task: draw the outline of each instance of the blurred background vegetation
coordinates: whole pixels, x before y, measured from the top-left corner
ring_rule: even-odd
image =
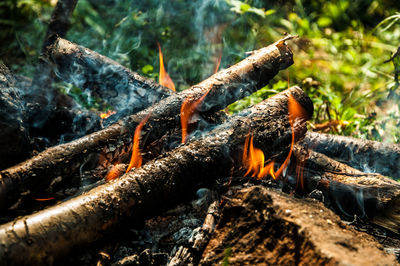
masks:
[[[400,143],[400,115],[398,82],[394,74],[400,71],[400,55],[387,62],[400,46],[400,2],[387,0],[337,0],[329,1],[307,0],[272,1],[264,0],[146,0],[79,0],[72,18],[72,24],[67,39],[97,51],[146,76],[158,80],[158,58],[157,41],[161,44],[168,72],[179,90],[183,90],[213,74],[219,58],[222,58],[220,68],[226,68],[244,58],[246,52],[265,46],[279,39],[285,32],[295,35],[300,35],[298,39],[289,43],[295,54],[295,64],[281,74],[268,86],[229,107],[229,112],[236,112],[286,88],[288,84],[302,86],[314,101],[316,112],[309,126],[314,130],[396,143]],[[34,68],[55,0],[3,0],[0,4],[0,58],[16,73],[32,77]]]

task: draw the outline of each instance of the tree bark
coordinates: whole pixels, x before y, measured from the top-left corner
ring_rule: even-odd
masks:
[[[73,177],[83,169],[94,169],[98,164],[100,153],[111,160],[123,151],[127,150],[132,140],[132,135],[139,123],[150,114],[149,119],[144,126],[142,135],[146,134],[146,142],[151,143],[163,136],[164,132],[171,128],[177,128],[180,124],[180,107],[185,99],[189,98],[195,101],[199,99],[208,92],[199,111],[204,114],[210,114],[245,96],[267,84],[281,69],[285,69],[293,63],[293,54],[285,43],[286,38],[257,51],[251,56],[231,67],[219,72],[202,82],[189,89],[173,95],[146,109],[134,115],[128,117],[104,129],[69,143],[53,147],[18,165],[0,172],[0,209],[4,209],[12,204],[19,198],[21,193],[28,191],[43,191],[51,182],[54,178],[59,177],[63,179]]]
[[[146,108],[158,101],[173,94],[173,91],[161,85],[134,72],[114,61],[87,48],[70,42],[59,37],[47,50],[47,59],[52,63],[55,68],[56,74],[62,79],[84,90],[89,91],[92,97],[100,98],[103,102],[112,106],[119,113],[114,117],[121,117],[133,114]]]
[[[300,103],[311,117],[313,110],[313,106],[311,101],[300,88],[295,87],[271,98],[244,112],[230,118],[226,123],[206,134],[200,139],[181,146],[144,165],[142,168],[134,169],[120,178],[95,188],[87,193],[60,204],[0,226],[0,258],[3,264],[51,262],[56,257],[68,252],[73,248],[100,238],[104,234],[114,228],[128,217],[134,220],[139,221],[157,211],[193,195],[198,186],[206,184],[219,177],[229,175],[232,167],[240,164],[243,145],[250,129],[254,132],[254,140],[256,145],[265,151],[266,156],[270,156],[282,149],[288,149],[291,142],[291,130],[287,115],[287,101],[289,93]],[[296,138],[301,138],[306,132],[305,121],[302,120],[294,126]]]
[[[392,177],[396,179],[400,179],[400,145],[396,144],[387,144],[374,141],[353,138],[349,137],[317,133],[309,132],[303,142],[305,147],[307,147],[317,152],[322,153],[339,161],[344,162],[349,165],[364,172],[375,172],[383,175]]]
[[[400,197],[400,183],[379,174],[368,173],[364,173],[347,165],[334,160],[323,154],[310,150],[306,152],[298,145],[294,150],[294,154],[297,162],[301,161],[305,162],[303,172],[304,183],[306,192],[310,192],[315,189],[319,189],[323,192],[325,204],[333,208],[339,213],[352,219],[356,214],[359,218],[368,220],[396,233],[400,233],[400,218],[398,218]]]

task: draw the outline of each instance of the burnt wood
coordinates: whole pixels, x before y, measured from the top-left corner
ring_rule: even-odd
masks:
[[[289,92],[299,102],[311,117],[313,106],[311,101],[300,88],[296,87],[279,94],[231,118],[224,124],[197,140],[181,146],[138,168],[131,171],[120,178],[95,188],[80,196],[44,210],[0,226],[0,259],[4,265],[20,263],[35,263],[52,262],[55,257],[68,253],[71,249],[93,241],[102,237],[107,232],[109,232],[130,216],[131,222],[140,220],[193,195],[198,187],[208,183],[221,176],[228,176],[233,166],[240,164],[243,145],[250,129],[254,132],[255,145],[263,149],[268,157],[290,146],[292,133],[287,114],[288,110],[287,105]],[[301,120],[295,123],[294,129],[298,138],[303,137],[306,131],[305,121]]]
[[[130,116],[104,129],[69,143],[53,147],[20,164],[0,172],[0,209],[6,208],[15,202],[20,197],[21,193],[43,191],[55,178],[68,179],[80,173],[80,171],[93,169],[98,165],[100,154],[112,159],[131,145],[133,133],[138,124],[146,117],[151,114],[143,129],[142,135],[146,134],[146,142],[151,143],[162,137],[167,130],[180,127],[180,108],[186,97],[196,101],[208,92],[198,113],[209,114],[224,108],[229,104],[253,92],[267,84],[279,71],[288,67],[293,63],[293,54],[285,43],[287,37],[271,45],[255,52],[249,57],[225,70],[219,72],[202,82],[189,89],[173,95],[138,113]]]
[[[400,179],[400,144],[386,144],[380,142],[335,135],[310,132],[308,132],[303,142],[304,146],[309,148],[317,152],[322,153],[341,162],[344,162],[349,165],[364,172],[373,172],[392,177],[396,179]]]
[[[25,125],[26,117],[24,112],[25,108],[23,104],[21,95],[16,87],[16,80],[10,71],[4,64],[0,62],[0,170],[8,167],[28,158],[30,154],[30,141],[27,130]]]

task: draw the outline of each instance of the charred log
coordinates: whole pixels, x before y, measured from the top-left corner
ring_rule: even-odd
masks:
[[[250,129],[255,133],[254,138],[256,145],[266,151],[266,156],[270,156],[282,149],[290,146],[292,136],[287,115],[287,102],[289,93],[298,101],[311,116],[313,109],[311,101],[300,88],[293,88],[271,98],[248,110],[231,118],[224,124],[210,132],[200,139],[175,149],[146,164],[142,167],[129,172],[120,178],[95,188],[87,193],[47,209],[0,226],[0,256],[2,263],[7,264],[16,263],[51,262],[54,257],[64,254],[73,248],[100,238],[108,231],[112,230],[125,218],[129,217],[134,220],[140,220],[163,208],[189,197],[201,183],[206,184],[218,177],[229,175],[232,167],[238,164],[244,141]],[[304,136],[306,129],[304,120],[294,126],[298,138]]]
[[[23,104],[18,89],[15,87],[16,81],[14,77],[5,65],[0,62],[0,142],[0,169],[3,169],[11,165],[13,165],[27,158],[30,154],[30,142],[27,130],[24,122],[26,121]]]
[[[400,183],[379,174],[368,173],[364,173],[347,165],[334,160],[328,157],[323,154],[312,151],[305,151],[299,146],[293,151],[297,161],[304,161],[303,178],[306,191],[310,192],[315,189],[321,190],[323,192],[325,204],[333,208],[342,215],[352,218],[356,215],[362,219],[370,221],[396,233],[400,233],[399,201],[400,203]]]
[[[365,172],[375,172],[383,175],[392,177],[396,179],[400,179],[400,146],[397,144],[387,144],[374,141],[353,138],[349,137],[326,134],[322,134],[309,132],[304,141],[304,146],[333,158],[338,161],[343,162],[355,168]]]
[[[337,215],[319,203],[308,199],[299,199],[260,186],[239,190],[231,199],[226,200],[226,205],[222,208],[221,217],[214,234],[203,255],[200,265],[217,265],[225,263],[231,265],[346,265],[396,264],[395,256],[384,253],[378,241],[366,234],[358,232],[344,224]]]
[[[70,42],[62,38],[58,38],[53,45],[48,48],[47,53],[47,59],[54,65],[56,73],[60,78],[82,89],[90,92],[92,96],[102,99],[104,103],[109,104],[118,111],[118,117],[121,117],[133,114],[144,109],[158,101],[168,96],[172,95],[173,91],[160,85],[149,79],[145,78],[114,61],[87,48]]]
[[[22,193],[38,191],[43,191],[57,176],[64,180],[74,176],[83,170],[93,169],[98,165],[100,153],[104,158],[108,158],[109,162],[115,158],[121,153],[128,150],[132,140],[132,134],[140,122],[150,114],[150,118],[143,129],[147,142],[151,143],[163,136],[168,129],[180,127],[180,108],[184,99],[189,98],[194,101],[199,99],[207,92],[202,108],[199,112],[205,114],[210,114],[223,108],[227,105],[247,95],[268,83],[281,69],[285,69],[293,63],[292,53],[285,43],[285,38],[265,48],[258,50],[254,54],[235,65],[214,75],[189,89],[171,96],[163,100],[149,108],[116,123],[103,130],[94,133],[67,144],[61,145],[51,148],[28,160],[18,165],[0,172],[0,209],[8,207],[16,201]]]

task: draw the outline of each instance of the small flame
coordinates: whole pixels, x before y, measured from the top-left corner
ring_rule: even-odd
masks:
[[[181,107],[180,114],[182,133],[182,139],[181,143],[186,143],[188,134],[188,126],[190,119],[199,105],[204,99],[208,93],[209,89],[206,93],[197,100],[193,102],[190,98],[186,98],[183,102]]]
[[[159,43],[157,43],[159,51],[159,62],[160,66],[159,77],[159,83],[164,86],[172,90],[172,91],[176,91],[175,86],[172,80],[166,71],[164,65],[163,55],[161,49],[161,47]]]
[[[222,58],[222,52],[221,52],[218,58],[216,66],[214,72],[214,74],[218,72]]]
[[[242,158],[242,162],[247,168],[246,176],[250,175],[259,179],[263,178],[269,175],[274,179],[278,179],[281,174],[287,167],[289,163],[293,149],[294,144],[295,140],[295,136],[294,123],[297,118],[301,118],[306,116],[305,110],[302,107],[294,98],[292,95],[289,95],[288,100],[288,111],[289,121],[292,132],[291,144],[290,149],[288,155],[283,163],[275,173],[274,166],[274,160],[273,160],[265,166],[265,160],[263,151],[255,147],[253,143],[253,136],[248,135],[245,140],[244,148]],[[298,177],[302,177],[302,175],[298,173]],[[300,180],[302,185],[304,183]]]
[[[112,110],[108,110],[106,113],[102,113],[99,115],[101,119],[106,119],[112,115],[117,113],[115,112],[117,111]]]
[[[148,120],[151,114],[148,114],[139,124],[136,128],[135,131],[133,141],[132,154],[130,162],[126,171],[126,173],[130,171],[130,169],[134,167],[137,168],[141,167],[142,163],[142,158],[139,147],[139,142],[141,134],[142,129],[144,125]]]
[[[124,173],[124,169],[120,167],[120,164],[114,164],[110,170],[108,172],[105,179],[106,179],[107,182],[111,180],[113,180],[118,178]]]

